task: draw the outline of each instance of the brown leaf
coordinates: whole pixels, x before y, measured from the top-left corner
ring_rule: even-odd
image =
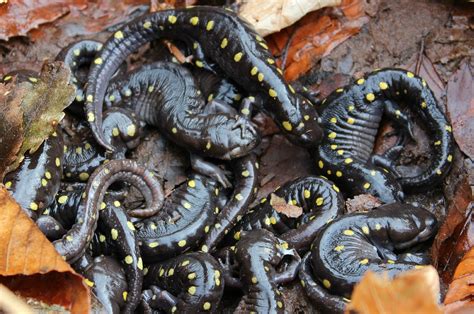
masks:
[[[442,313],[437,301],[439,297],[439,277],[433,266],[428,266],[421,269],[403,273],[391,280],[388,278],[387,274],[378,275],[370,271],[366,273],[360,282],[356,285],[352,294],[351,301],[346,308],[345,313],[374,314],[383,313],[387,314],[394,313],[409,313],[413,314],[420,313]]]
[[[472,159],[474,158],[474,88],[473,70],[467,60],[461,66],[459,70],[450,77],[447,88],[447,107],[448,113],[452,122],[454,138],[462,151]]]
[[[444,302],[447,312],[458,311],[467,306],[474,306],[474,248],[471,248],[465,255],[457,267],[453,276],[453,280],[449,286]]]
[[[280,197],[273,193],[272,193],[270,197],[270,205],[279,213],[281,213],[291,218],[296,218],[302,215],[303,211],[301,207],[290,204],[287,203],[285,199]]]
[[[343,0],[341,6],[315,11],[308,14],[295,24],[281,31],[266,38],[273,54],[282,57],[278,58],[277,63],[284,70],[286,79],[290,81],[294,80],[312,68],[322,57],[326,55],[342,42],[358,32],[363,25],[368,22],[368,18],[365,13],[365,8],[364,1],[360,0]]]
[[[0,124],[0,181],[2,181],[6,170],[9,165],[14,162],[22,144],[23,140],[23,114],[20,105],[25,93],[25,88],[17,88],[12,84],[5,85],[0,83],[0,121],[3,121]]]
[[[463,255],[470,247],[474,245],[474,240],[472,237],[474,230],[474,224],[472,224],[472,212],[473,206],[472,201],[471,188],[467,178],[461,181],[455,189],[455,193],[452,199],[449,203],[448,211],[447,215],[436,236],[432,249],[432,256],[435,267],[439,269],[441,278],[446,282],[450,279],[453,270]]]
[[[346,213],[348,213],[368,211],[380,206],[382,203],[378,198],[372,195],[368,194],[362,194],[346,200]]]
[[[24,140],[18,153],[16,161],[8,167],[7,172],[14,170],[19,164],[23,155],[28,151],[34,152],[55,129],[58,123],[64,116],[63,110],[71,103],[75,95],[75,89],[73,85],[69,84],[70,71],[60,62],[52,62],[50,63],[45,63],[37,83],[32,84],[28,82],[24,82],[20,84],[20,88],[24,88],[26,91],[21,101],[21,109],[23,113],[23,118]]]
[[[423,53],[414,63],[404,68],[410,70],[423,78],[426,82],[429,87],[433,92],[436,98],[436,99],[440,100],[444,94],[445,90],[445,85],[435,68],[431,60]]]
[[[10,196],[6,189],[0,188],[0,240],[0,282],[20,295],[37,299],[49,304],[58,304],[68,309],[73,313],[87,313],[90,306],[90,293],[81,276],[75,273],[73,269],[57,253],[53,246],[37,227],[31,219],[24,214],[21,208]]]
[[[7,40],[11,37],[18,36],[26,36],[27,32],[37,27],[42,24],[50,22],[55,20],[69,12],[69,7],[73,5],[85,7],[87,4],[87,0],[41,0],[37,1],[25,0],[10,0],[7,4],[0,5],[0,40]]]

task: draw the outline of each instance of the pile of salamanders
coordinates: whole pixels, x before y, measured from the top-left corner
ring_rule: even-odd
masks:
[[[38,150],[25,156],[19,168],[5,177],[4,184],[29,216],[52,242],[59,253],[80,273],[109,313],[156,312],[219,312],[225,289],[239,312],[262,313],[285,313],[285,300],[281,287],[295,281],[303,287],[311,303],[322,312],[342,312],[354,286],[366,271],[387,272],[392,275],[430,263],[427,249],[437,230],[437,218],[427,210],[404,203],[405,192],[429,190],[443,181],[453,159],[452,129],[426,82],[409,71],[394,69],[378,70],[333,93],[322,102],[314,104],[316,97],[303,88],[299,90],[285,81],[264,40],[233,12],[222,8],[202,7],[161,11],[142,16],[120,28],[104,43],[91,40],[78,41],[67,47],[56,57],[72,71],[71,82],[77,89],[75,100],[67,110],[69,125],[63,122]],[[270,195],[253,204],[259,188],[257,157],[253,151],[260,142],[260,134],[251,117],[260,110],[271,116],[289,140],[310,150],[321,175],[301,177],[278,188],[272,193],[303,209],[300,217],[290,217],[273,206]],[[146,128],[154,129],[189,153],[189,178],[165,198],[161,177],[129,156],[142,140]],[[432,141],[432,159],[425,169],[408,178],[397,170],[397,161],[406,141],[413,139],[413,123],[408,112],[416,115]],[[159,39],[174,40],[188,57],[186,64],[162,60],[127,71],[126,59],[144,45]],[[373,154],[374,144],[383,115],[400,126],[399,142],[382,155]],[[387,203],[372,211],[345,214],[345,197],[362,193],[372,194]],[[40,79],[35,72],[20,70],[3,76],[3,83],[22,82],[37,83]],[[141,205],[125,206],[132,186],[142,194]]]

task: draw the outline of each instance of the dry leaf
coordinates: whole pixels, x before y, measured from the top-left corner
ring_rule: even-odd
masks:
[[[75,95],[75,87],[69,83],[70,71],[64,67],[63,62],[52,62],[50,63],[45,63],[42,70],[37,83],[32,84],[28,82],[19,83],[19,87],[26,90],[23,98],[21,102],[21,109],[23,112],[23,119],[24,139],[15,162],[7,168],[7,173],[17,168],[20,162],[21,157],[28,151],[34,152],[54,130],[57,124],[64,116],[63,110],[71,103]]]
[[[453,276],[453,280],[449,286],[444,302],[446,310],[449,313],[455,310],[458,311],[463,308],[468,306],[473,307],[474,305],[474,248],[471,248],[463,258],[457,267]]]
[[[361,212],[368,211],[378,207],[382,205],[382,202],[376,197],[372,195],[368,194],[362,194],[346,200],[346,213]]]
[[[25,93],[25,89],[21,88],[17,88],[12,84],[5,85],[0,83],[0,121],[2,121],[0,124],[0,182],[2,181],[6,170],[9,165],[14,162],[22,144],[23,140],[23,114],[20,105]]]
[[[25,297],[31,297],[49,304],[58,304],[68,309],[73,313],[88,313],[90,306],[90,293],[81,276],[75,273],[73,269],[62,258],[55,250],[54,247],[11,197],[6,189],[0,187],[0,282],[17,293]]]
[[[389,279],[387,274],[378,275],[368,270],[360,282],[356,285],[352,294],[351,301],[346,308],[345,313],[374,314],[384,313],[385,314],[405,313],[416,314],[429,313],[434,314],[442,312],[438,304],[439,293],[440,289],[438,273],[433,266],[427,266],[421,269],[415,270],[402,273],[392,280]]]
[[[447,91],[447,96],[448,100],[447,105],[448,113],[452,122],[453,128],[453,134],[456,141],[462,151],[472,159],[474,155],[474,78],[473,80],[474,71],[466,60],[455,74],[452,75],[448,82]]]
[[[251,23],[260,35],[265,36],[279,31],[282,29],[291,25],[300,19],[308,13],[324,7],[341,5],[342,0],[268,0],[266,1],[243,1],[242,5],[239,9],[239,15]]]
[[[270,197],[270,203],[273,208],[279,213],[286,215],[288,217],[292,218],[296,218],[302,215],[303,211],[301,207],[290,204],[287,203],[285,199],[280,197],[273,193],[272,193]]]

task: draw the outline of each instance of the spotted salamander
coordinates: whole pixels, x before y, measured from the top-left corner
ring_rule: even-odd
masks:
[[[209,233],[207,233],[203,242],[211,251],[214,251],[216,247],[223,238],[235,225],[243,216],[254,199],[256,194],[258,181],[257,172],[258,163],[257,163],[255,154],[251,154],[233,162],[234,184],[233,194],[230,196],[229,200],[221,212],[217,215],[215,224],[210,229]]]
[[[207,177],[197,174],[193,174],[188,181],[178,187],[166,201],[162,209],[157,215],[143,220],[136,224],[137,230],[137,236],[140,242],[142,256],[146,262],[150,262],[161,261],[183,253],[188,250],[196,248],[202,240],[205,234],[208,233],[215,219],[215,214],[217,198],[219,193],[219,186],[215,181]],[[202,250],[207,251],[208,247],[203,247]]]
[[[63,169],[65,181],[76,182],[86,182],[89,178],[90,174],[100,165],[107,160],[104,153],[96,145],[92,145],[89,141],[85,140],[82,144],[70,144],[64,147],[64,164]]]
[[[35,220],[41,215],[45,208],[49,206],[54,200],[54,198],[60,187],[60,180],[62,175],[63,153],[63,139],[60,131],[56,131],[47,139],[43,143],[38,150],[33,153],[26,153],[18,169],[7,174],[4,180],[5,187],[9,190],[15,199],[28,215],[31,219]]]
[[[221,277],[221,269],[218,263],[211,255],[201,252],[194,252],[181,255],[163,262],[150,265],[144,280],[144,287],[149,289],[144,290],[142,302],[145,308],[150,308],[155,303],[160,304],[159,308],[169,313],[191,313],[216,312],[222,296],[224,284]]]
[[[66,261],[73,262],[85,251],[87,245],[91,240],[96,227],[99,214],[98,212],[102,205],[104,196],[109,186],[118,181],[124,181],[133,185],[142,193],[146,201],[147,207],[144,209],[136,209],[128,211],[129,215],[137,217],[144,217],[155,214],[162,206],[164,198],[162,187],[159,181],[154,177],[152,173],[138,165],[135,161],[129,160],[114,160],[100,166],[93,172],[88,181],[81,202],[78,206],[74,224],[62,238],[53,242],[57,251],[64,257]]]
[[[325,101],[320,120],[325,133],[322,142],[315,150],[318,169],[352,194],[369,193],[377,196],[383,201],[388,203],[403,200],[402,188],[408,191],[432,186],[439,183],[449,171],[453,157],[453,146],[452,127],[439,107],[435,98],[424,79],[416,76],[411,72],[398,69],[383,69],[367,75],[347,87],[335,90]],[[385,156],[372,155],[375,140],[382,116],[385,115],[398,124],[413,138],[411,123],[407,115],[399,107],[398,103],[406,103],[421,118],[425,125],[434,148],[430,165],[421,173],[414,176],[397,178],[394,162]]]
[[[126,213],[120,201],[106,197],[100,206],[98,227],[92,242],[92,247],[93,255],[98,255],[105,254],[110,249],[101,250],[102,244],[113,247],[115,255],[119,257],[125,271],[128,285],[126,301],[123,312],[133,312],[140,302],[143,277],[143,262],[140,253],[135,227]]]
[[[128,74],[123,78],[112,81],[107,90],[106,97],[106,107],[120,106],[134,111],[138,118],[150,125],[155,126],[175,143],[191,151],[205,156],[223,159],[232,159],[245,155],[259,143],[259,137],[255,126],[248,120],[237,115],[214,109],[211,105],[206,103],[198,88],[195,80],[190,71],[181,65],[165,62],[157,62],[140,68]]]
[[[199,6],[194,8],[159,11],[138,18],[114,33],[94,60],[88,79],[86,95],[86,105],[87,117],[98,143],[109,149],[114,150],[101,133],[102,113],[102,104],[106,90],[112,75],[129,54],[150,41],[162,38],[176,39],[187,42],[196,47],[194,63],[199,67],[210,61],[215,62],[225,74],[250,92],[260,96],[268,113],[272,115],[283,130],[293,141],[310,146],[318,143],[323,132],[317,122],[317,113],[308,101],[301,96],[283,79],[282,72],[276,65],[264,40],[234,13],[215,7]]]
[[[34,71],[30,70],[22,69],[20,70],[15,70],[8,73],[4,75],[2,79],[3,83],[7,84],[11,82],[12,82],[13,78],[15,78],[17,83],[28,82],[32,84],[36,84],[40,79],[38,73]]]
[[[343,216],[335,220],[322,230],[316,237],[312,245],[311,254],[311,264],[314,275],[317,279],[330,293],[350,297],[354,285],[359,282],[364,273],[369,270],[376,272],[386,271],[391,277],[400,272],[419,267],[416,263],[406,258],[407,254],[402,254],[415,246],[427,241],[437,233],[437,218],[427,210],[406,204],[394,203],[381,206],[375,210],[365,213],[354,213]]]
[[[92,288],[94,294],[102,305],[105,312],[110,313],[117,314],[121,312],[120,309],[124,309],[123,312],[126,312],[125,307],[125,302],[128,298],[128,287],[125,272],[121,264],[116,261],[112,256],[99,256],[94,258],[87,256],[81,259],[87,259],[83,266],[85,269],[81,272],[86,279],[84,280],[87,285]]]
[[[74,85],[76,89],[76,96],[74,102],[67,109],[80,116],[84,116],[84,86],[87,80],[88,69],[93,61],[95,56],[102,47],[102,43],[94,40],[80,40],[73,43],[62,49],[55,59],[58,61],[63,61],[70,70],[71,72],[70,83]]]
[[[276,234],[283,240],[289,243],[294,248],[301,252],[308,250],[317,232],[328,223],[343,213],[344,207],[344,201],[337,186],[333,183],[321,177],[311,176],[307,176],[289,182],[274,192],[278,196],[283,198],[289,203],[302,207],[303,211],[302,215],[296,218],[290,218],[283,213],[279,213],[273,206],[271,202],[271,195],[261,200],[261,204],[256,208],[247,214],[234,229],[233,236],[235,240],[239,240],[241,231],[264,228]]]
[[[299,264],[300,258],[296,250],[288,248],[288,243],[281,240],[276,237],[270,232],[264,229],[242,232],[242,238],[237,244],[235,249],[236,259],[240,266],[240,276],[241,280],[244,284],[244,295],[239,305],[238,310],[242,312],[267,313],[284,313],[284,303],[281,294],[274,280],[278,271],[284,259],[290,258],[293,263]]]

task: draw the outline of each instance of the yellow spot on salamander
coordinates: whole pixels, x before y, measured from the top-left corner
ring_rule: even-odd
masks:
[[[367,182],[368,183],[366,183],[362,186],[366,189],[369,189],[371,185],[371,184]]]
[[[319,160],[318,163],[319,168],[322,169],[324,168],[324,162],[321,160]]]
[[[380,224],[377,223],[375,226],[375,229],[378,231],[382,229],[380,228],[382,228]]]
[[[329,280],[325,279],[322,281],[322,282],[325,288],[328,289],[331,287],[331,284]]]
[[[290,122],[288,121],[283,121],[283,123],[282,124],[285,130],[290,131],[292,130],[292,126]]]
[[[407,72],[407,76],[410,78],[413,78],[414,76],[415,75],[411,72]]]
[[[120,207],[121,205],[120,201],[117,200],[113,202],[113,205],[116,207]]]
[[[257,278],[254,276],[251,278],[251,282],[254,284],[257,284],[258,282]]]
[[[158,246],[160,244],[157,242],[151,242],[147,245],[151,248],[154,248]]]
[[[371,232],[370,231],[368,227],[369,226],[363,226],[362,229],[363,233],[367,235]]]
[[[204,65],[202,61],[198,60],[196,60],[195,63],[196,66],[200,68],[202,68]]]
[[[127,300],[128,292],[126,291],[125,290],[122,294],[123,300],[126,301]]]
[[[149,21],[146,21],[143,25],[144,28],[146,29],[150,29],[152,25],[153,24]]]
[[[211,303],[209,302],[205,302],[203,305],[203,309],[207,311],[210,310],[211,306]]]
[[[188,182],[188,186],[192,188],[195,188],[196,187],[196,183],[195,180],[189,180]]]
[[[332,185],[332,187],[336,192],[340,192],[339,188],[335,185]]]
[[[96,58],[94,61],[95,64],[97,65],[101,65],[103,62],[102,58],[98,57],[100,58]]]
[[[241,201],[243,198],[242,194],[238,193],[235,197],[236,200]]]
[[[89,177],[89,174],[84,172],[83,172],[79,174],[79,179],[82,181],[87,181]]]
[[[391,260],[387,260],[387,263],[390,264],[395,264],[395,261]]]
[[[228,40],[227,38],[223,38],[221,42],[220,46],[223,50],[228,44]]]
[[[441,141],[439,140],[437,141],[436,142],[435,140],[434,145],[437,146],[441,144]]]
[[[111,231],[111,236],[113,240],[117,240],[118,236],[118,230],[114,228],[112,228]]]
[[[129,265],[133,263],[133,259],[132,256],[128,255],[127,255],[124,260],[126,264],[130,264]]]
[[[437,169],[436,172],[439,176],[440,175],[442,174],[442,171],[439,169]]]
[[[337,122],[337,118],[336,117],[332,117],[330,120],[330,122],[336,124]]]
[[[41,184],[44,188],[47,184],[49,182],[47,180],[43,178],[42,180],[41,178]]]
[[[452,162],[453,157],[451,154],[447,156],[447,160],[448,162]]]
[[[262,73],[258,73],[258,76],[257,77],[259,82],[262,82],[264,79],[264,74]]]
[[[196,278],[196,273],[194,272],[190,273],[189,273],[187,277],[189,280],[192,280]]]
[[[212,20],[208,22],[206,26],[206,30],[209,31],[210,31],[214,28],[215,22]]]
[[[28,77],[29,81],[33,83],[37,83],[38,81],[38,79],[34,77],[29,77],[29,79]]]
[[[209,250],[207,245],[202,245],[201,250],[203,252],[207,253]]]
[[[118,128],[116,127],[115,126],[112,130],[112,135],[116,137],[119,136],[120,133]]]
[[[304,192],[304,198],[306,199],[310,198],[311,194],[311,192],[310,191],[305,189]]]
[[[358,85],[362,85],[365,81],[365,79],[361,78],[362,79],[358,79],[357,82]]]
[[[450,125],[446,125],[445,128],[446,131],[451,132],[452,132],[452,127]]]
[[[86,278],[85,277],[84,282],[87,286],[92,287],[94,286],[94,282]]]
[[[341,252],[344,248],[346,246],[343,245],[339,245],[335,247],[334,250],[338,252]]]
[[[347,229],[343,231],[343,234],[349,236],[350,236],[354,235],[354,231],[350,230],[351,229]]]
[[[131,137],[135,136],[136,132],[136,126],[133,124],[132,124],[127,127],[127,135]]]
[[[355,120],[356,119],[350,118],[348,118],[347,122],[350,124],[354,124]]]
[[[74,48],[73,53],[75,56],[79,56],[80,54],[80,49],[75,49]]]
[[[421,106],[423,109],[427,108],[427,105],[425,101],[424,100],[421,104]]]
[[[195,16],[196,17],[192,17],[190,20],[190,23],[195,26],[199,23],[199,18]]]
[[[329,132],[328,138],[333,139],[337,137],[337,134],[335,132],[331,132],[330,134]]]
[[[131,231],[135,231],[136,230],[133,223],[131,221],[127,221],[127,226]]]
[[[89,102],[93,102],[93,98],[94,99],[92,95],[87,95],[86,99],[88,103]],[[88,121],[91,122],[89,119],[89,112],[88,115]]]
[[[178,246],[180,247],[184,247],[186,244],[186,240],[181,240],[178,242]]]
[[[254,66],[251,70],[250,73],[252,76],[256,75],[258,72],[258,68]]]
[[[281,301],[277,301],[277,307],[281,309],[282,307],[283,309],[283,303]]]
[[[324,202],[324,198],[320,197],[319,196],[316,200],[316,204],[317,206],[321,206]]]
[[[173,134],[176,134],[177,132],[177,130],[174,126],[171,131],[172,131]]]
[[[61,161],[60,163],[60,158],[56,157],[55,160],[55,165],[58,167],[60,167]]]
[[[369,93],[366,95],[366,99],[370,102],[373,102],[371,101],[375,100],[375,95],[373,93]]]
[[[171,16],[168,16],[168,19],[169,23],[174,24],[176,23],[177,19],[177,17],[173,15],[169,15]]]
[[[72,242],[73,240],[73,236],[69,235],[66,237],[66,239],[67,241]]]
[[[117,31],[114,35],[115,38],[118,39],[123,39],[124,37],[123,32],[121,31]]]
[[[192,207],[190,203],[185,201],[184,203],[183,201],[183,207],[187,209],[190,209]]]
[[[349,158],[347,158],[343,161],[347,164],[349,164],[353,162],[353,159]]]
[[[386,90],[388,88],[388,84],[385,82],[381,82],[380,81],[379,86],[381,90]]]
[[[362,265],[364,265],[368,264],[369,260],[367,259],[362,259],[362,261],[361,259],[359,263]]]
[[[335,144],[331,144],[330,147],[332,150],[336,150],[338,146]]]
[[[190,295],[194,295],[196,292],[196,288],[195,286],[191,286],[188,288],[188,292]]]
[[[95,120],[95,116],[94,113],[90,112],[88,112],[87,117],[87,121],[89,122],[93,122]]]
[[[273,89],[269,89],[269,93],[270,97],[277,97],[277,94],[275,90]]]
[[[273,64],[276,62],[272,59],[270,58],[267,58],[267,62],[272,65]]]
[[[60,204],[64,204],[68,201],[68,197],[67,195],[63,195],[58,198],[58,203]]]
[[[244,177],[248,177],[250,174],[251,173],[247,170],[245,170],[240,174]]]
[[[209,140],[206,145],[206,149],[209,150],[211,147],[211,143]]]
[[[175,271],[174,268],[170,268],[168,271],[167,276],[170,277],[168,276],[173,276]]]

